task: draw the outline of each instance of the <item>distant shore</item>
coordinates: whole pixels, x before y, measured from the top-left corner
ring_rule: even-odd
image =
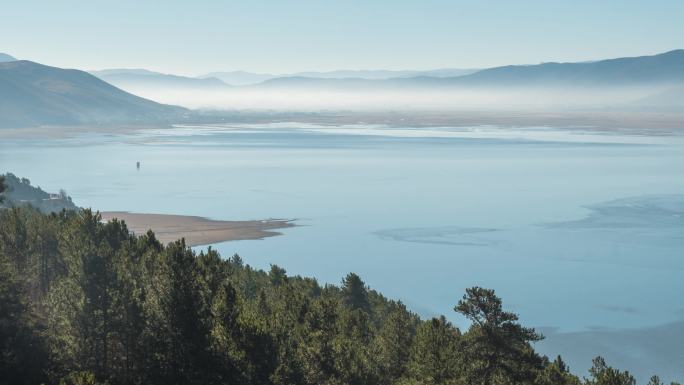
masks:
[[[199,125],[215,123],[220,124],[244,124],[295,123],[337,126],[344,125],[384,125],[390,127],[411,127],[415,128],[442,127],[467,127],[489,125],[504,127],[545,127],[561,129],[571,129],[579,127],[586,130],[595,130],[613,132],[618,131],[636,134],[655,135],[681,135],[684,131],[684,113],[679,111],[635,110],[573,110],[569,111],[535,110],[500,110],[472,111],[468,110],[440,111],[409,111],[404,112],[372,111],[279,112],[241,111],[214,111],[215,120],[205,117],[195,122],[181,122],[184,124]],[[90,125],[59,127],[0,128],[0,140],[45,139],[64,139],[86,134],[115,135],[130,135],[145,129],[160,129],[173,127],[167,123],[162,125],[122,125],[94,126]]]
[[[154,231],[157,239],[163,243],[169,243],[184,237],[187,246],[199,246],[228,241],[245,240],[257,240],[282,234],[274,230],[296,226],[291,220],[274,219],[264,220],[238,221],[223,221],[194,216],[159,214],[131,213],[127,212],[101,212],[102,220],[109,221],[115,218],[125,221],[130,231],[141,236],[149,230]]]

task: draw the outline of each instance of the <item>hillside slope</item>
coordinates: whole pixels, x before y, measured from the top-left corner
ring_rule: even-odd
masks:
[[[50,125],[65,125],[126,123],[130,124],[145,123],[172,122],[182,118],[187,112],[184,108],[160,104],[125,92],[83,71],[57,68],[23,60],[19,61],[0,63],[0,127],[20,127]]]
[[[387,79],[371,79],[353,78],[339,79],[293,76],[269,79],[253,87],[264,88],[343,89],[394,89],[496,87],[508,86],[525,87],[607,87],[630,86],[657,86],[677,84],[684,84],[684,50],[676,50],[652,56],[629,57],[588,62],[572,63],[546,63],[535,65],[513,65],[491,68],[460,76],[438,76],[428,73],[413,77],[402,77]]]
[[[0,62],[8,62],[15,61],[18,59],[16,59],[10,55],[3,53],[0,52]]]
[[[451,79],[453,83],[475,85],[503,85],[507,84],[526,85],[555,84],[574,85],[628,85],[677,82],[684,82],[684,50],[676,50],[652,56],[629,57],[578,63],[546,63],[535,65],[523,65],[498,67],[480,71],[473,74]]]
[[[49,193],[38,187],[34,187],[28,179],[24,178],[20,178],[11,173],[8,173],[4,175],[0,175],[0,179],[5,187],[5,191],[1,194],[0,208],[30,206],[35,208],[44,213],[60,212],[64,209],[69,210],[74,210],[78,209],[69,196],[63,191],[56,193]]]

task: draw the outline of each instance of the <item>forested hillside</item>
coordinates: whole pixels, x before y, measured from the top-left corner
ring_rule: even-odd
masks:
[[[45,215],[29,208],[0,209],[0,384],[288,384],[410,385],[426,384],[500,385],[517,384],[544,385],[632,385],[636,383],[629,373],[613,369],[597,357],[587,379],[581,379],[571,373],[560,357],[551,361],[535,353],[533,343],[543,337],[518,323],[517,315],[507,312],[492,289],[469,288],[462,298],[454,297],[455,309],[473,322],[469,329],[461,331],[443,317],[422,320],[403,305],[369,289],[355,273],[345,276],[340,286],[320,285],[313,279],[287,275],[284,269],[273,265],[268,272],[253,269],[236,255],[224,260],[213,250],[196,254],[181,241],[162,246],[153,233],[132,236],[123,222],[102,223],[98,214],[87,210]],[[654,377],[649,385],[661,384]]]
[[[76,210],[78,208],[64,190],[51,194],[43,190],[39,187],[32,186],[30,181],[26,178],[20,178],[11,173],[0,176],[4,181],[5,192],[3,201],[0,203],[0,207],[9,207],[30,206],[39,210],[44,213],[59,212],[63,210]]]
[[[180,107],[164,105],[127,93],[85,72],[48,66],[29,61],[8,61],[0,64],[0,127],[18,128],[29,127],[70,125],[155,124],[181,121],[188,111]]]

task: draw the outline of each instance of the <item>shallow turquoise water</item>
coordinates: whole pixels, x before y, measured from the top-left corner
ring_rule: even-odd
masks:
[[[301,226],[285,230],[285,235],[260,241],[231,242],[214,245],[225,257],[237,252],[251,265],[264,269],[274,262],[292,273],[316,277],[322,282],[338,283],[348,271],[357,271],[368,284],[392,298],[397,298],[422,315],[445,314],[460,325],[464,322],[451,311],[467,286],[478,285],[494,288],[526,324],[566,332],[651,327],[684,319],[684,304],[680,296],[684,289],[684,139],[679,136],[652,136],[635,133],[605,134],[578,130],[470,128],[462,129],[389,129],[381,127],[321,127],[297,124],[152,130],[117,136],[85,135],[68,139],[3,141],[0,145],[0,171],[11,171],[50,191],[65,188],[78,204],[104,210],[200,215],[218,219],[296,218]],[[143,166],[136,171],[136,160]]]

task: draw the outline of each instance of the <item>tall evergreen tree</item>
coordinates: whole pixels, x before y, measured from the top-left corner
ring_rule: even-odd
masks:
[[[621,371],[608,366],[603,358],[599,356],[593,359],[592,366],[589,370],[591,377],[591,379],[587,381],[586,385],[635,385],[637,380],[627,371]]]
[[[98,380],[106,381],[111,374],[116,347],[114,342],[117,320],[121,313],[120,302],[117,296],[117,271],[115,267],[115,250],[121,247],[121,242],[129,236],[126,228],[116,221],[103,226],[100,215],[84,209],[63,235],[60,253],[67,257],[64,261],[66,267],[64,276],[58,281],[49,296],[50,327],[54,330],[52,340],[53,354],[58,355],[60,360],[79,370],[91,371]]]
[[[415,325],[411,315],[402,303],[396,303],[392,308],[390,312],[380,327],[376,335],[374,342],[374,351],[379,364],[379,370],[381,370],[383,380],[388,384],[392,384],[401,378],[407,376],[407,367],[411,353],[411,347],[413,344],[413,337],[415,333]]]
[[[370,312],[370,305],[368,297],[368,292],[365,284],[357,274],[353,273],[349,273],[342,281],[342,290],[346,304],[352,309],[359,309],[366,312]]]
[[[4,199],[3,193],[4,194],[6,188],[5,183],[5,177],[1,175],[0,176],[0,203],[3,203]]]
[[[164,249],[156,263],[150,265],[148,272],[147,303],[145,304],[148,330],[147,335],[149,342],[155,349],[155,353],[151,358],[151,375],[159,382],[169,384],[199,384],[208,383],[207,376],[210,372],[206,366],[210,364],[210,337],[211,328],[209,320],[210,308],[202,294],[200,278],[195,257],[182,240],[173,243]]]
[[[301,351],[305,375],[305,381],[309,384],[330,384],[339,382],[339,374],[337,373],[336,358],[334,346],[335,337],[337,333],[338,317],[338,302],[335,298],[328,296],[323,296],[315,301],[307,315],[305,321],[305,331],[306,337],[301,347]]]
[[[460,379],[461,371],[461,359],[460,355],[461,343],[460,331],[447,321],[445,316],[424,321],[418,328],[412,348],[410,361],[408,367],[410,375],[417,383],[426,385],[457,384]]]
[[[37,384],[46,380],[45,374],[47,358],[43,341],[39,338],[37,320],[32,316],[22,281],[18,278],[14,269],[0,251],[0,384],[5,385]]]
[[[511,383],[532,382],[541,367],[541,359],[536,354],[530,344],[543,338],[532,329],[524,327],[517,323],[518,315],[502,310],[502,303],[493,290],[476,287],[466,289],[466,293],[454,309],[468,318],[473,324],[465,336],[466,362],[465,371],[466,383],[474,385],[489,385]]]
[[[211,332],[213,353],[217,360],[218,371],[216,378],[222,382],[233,384],[249,384],[249,376],[246,359],[246,353],[243,349],[242,342],[244,337],[241,331],[239,316],[240,305],[237,293],[230,283],[226,283],[219,288],[219,290],[212,305],[212,315],[213,323]]]
[[[559,354],[554,361],[545,365],[544,370],[539,373],[536,382],[539,385],[580,385],[580,380],[575,376],[571,374],[569,369]]]
[[[32,215],[30,209],[11,208],[3,211],[2,221],[0,221],[0,252],[5,254],[10,262],[20,275],[28,273],[30,258],[29,245],[30,243],[27,228],[27,217]]]
[[[287,281],[287,277],[286,270],[276,265],[271,265],[271,268],[269,272],[269,277],[271,281],[271,284],[275,286],[279,286]]]

